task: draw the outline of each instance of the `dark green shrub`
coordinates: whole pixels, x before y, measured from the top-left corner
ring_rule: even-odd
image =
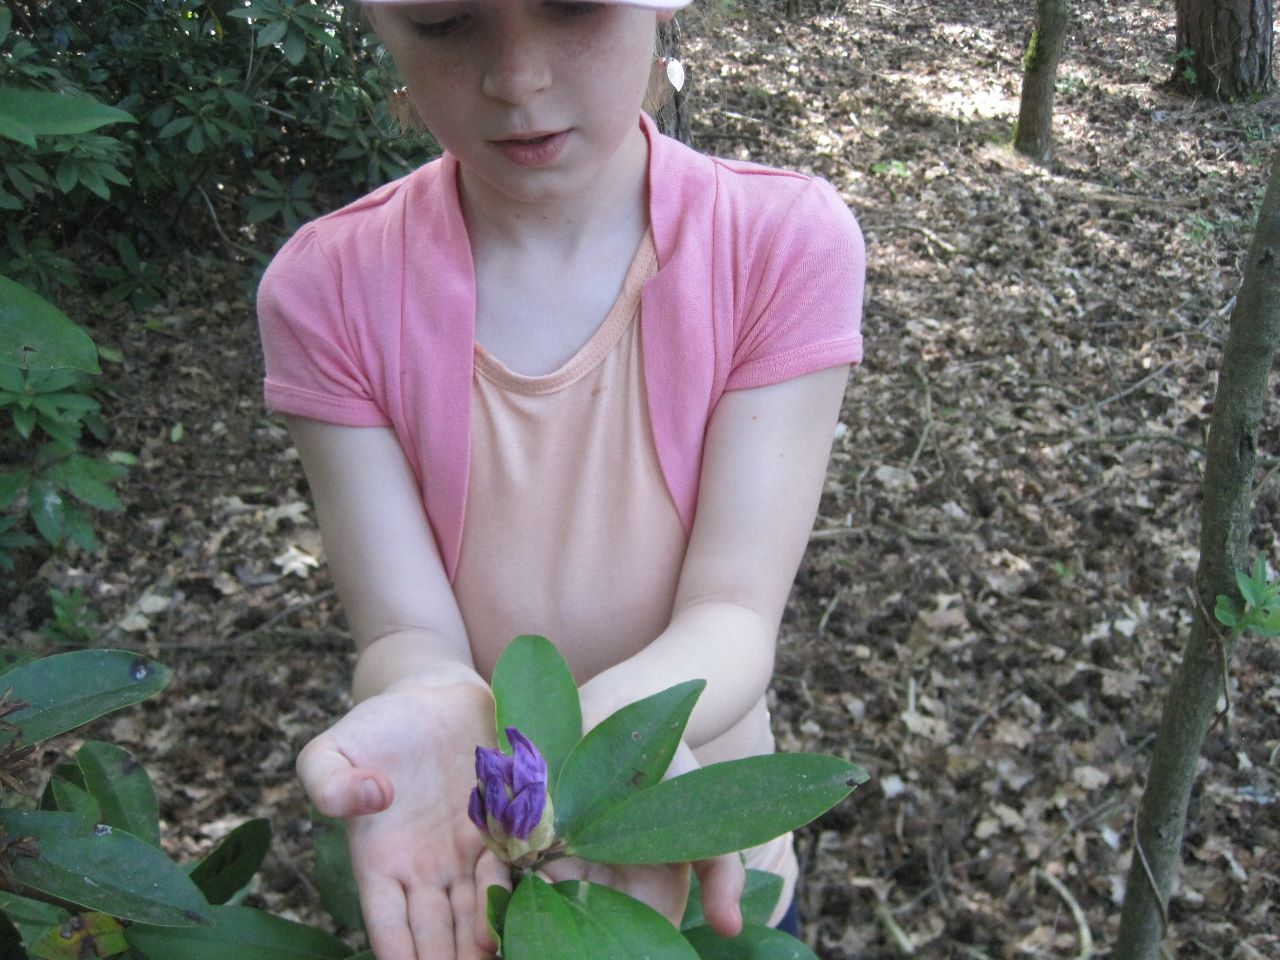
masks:
[[[143,306],[164,288],[155,276],[130,283],[160,256],[222,237],[268,251],[302,219],[404,173],[428,154],[427,140],[401,137],[388,118],[384,102],[390,79],[374,40],[360,22],[356,5],[308,0],[107,0],[90,5],[70,0],[16,0],[11,37],[0,51],[0,83],[87,94],[129,112],[140,120],[136,127],[70,138],[49,137],[32,146],[0,140],[0,208],[15,212],[22,243],[6,236],[0,255],[14,277],[45,291],[87,279],[115,299]],[[77,276],[61,253],[76,240],[89,245],[97,265],[89,278]],[[268,228],[265,236],[255,236],[254,224]]]

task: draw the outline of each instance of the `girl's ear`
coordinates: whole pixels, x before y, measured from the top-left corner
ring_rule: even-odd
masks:
[[[672,10],[661,10],[656,13],[657,19],[657,23],[661,24],[665,24],[670,22],[674,19],[676,11]]]

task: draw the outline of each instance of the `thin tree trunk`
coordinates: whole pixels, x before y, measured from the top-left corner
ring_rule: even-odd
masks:
[[[1273,87],[1272,67],[1274,0],[1176,0],[1176,61],[1174,82],[1193,91],[1222,100],[1237,100],[1267,92]]]
[[[1216,715],[1234,645],[1231,637],[1211,616],[1218,594],[1238,595],[1234,572],[1241,568],[1249,531],[1253,476],[1259,427],[1269,393],[1269,374],[1280,338],[1280,158],[1277,154],[1232,320],[1214,400],[1203,483],[1204,500],[1199,563],[1195,581],[1197,607],[1182,663],[1167,696],[1147,783],[1138,813],[1135,846],[1113,960],[1155,960],[1166,927],[1168,898],[1179,864],[1188,805],[1203,741]]]
[[[686,85],[679,90],[674,90],[668,101],[655,111],[655,120],[661,132],[685,143],[691,143],[691,134],[687,93],[689,87]],[[657,55],[663,58],[679,59],[679,39],[680,35],[678,18],[674,18],[668,22],[658,26]]]
[[[1061,59],[1070,12],[1069,0],[1037,0],[1037,22],[1024,59],[1024,71],[1015,149],[1040,163],[1048,164],[1053,152],[1053,108],[1058,66]]]

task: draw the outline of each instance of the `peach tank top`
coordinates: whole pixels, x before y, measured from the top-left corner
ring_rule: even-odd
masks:
[[[641,344],[640,294],[657,267],[652,234],[645,235],[614,305],[590,340],[561,369],[544,376],[517,375],[477,343],[471,394],[471,466],[462,540],[454,591],[467,629],[477,669],[487,677],[506,644],[518,634],[537,633],[551,638],[567,659],[579,684],[642,649],[667,628],[688,538],[661,471],[649,419]],[[788,837],[747,852],[748,866],[781,874],[786,882],[777,920],[789,901],[797,866]],[[750,752],[772,749],[772,739],[762,718]]]

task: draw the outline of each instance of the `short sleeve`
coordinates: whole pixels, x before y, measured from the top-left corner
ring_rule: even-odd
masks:
[[[385,426],[390,422],[370,390],[370,380],[346,321],[339,266],[326,255],[314,225],[308,225],[298,232],[276,255],[263,277],[258,290],[257,309],[265,363],[264,395],[269,410],[346,426]]]
[[[732,366],[725,389],[741,389],[772,384],[832,366],[859,362],[862,358],[861,319],[865,278],[865,249],[862,234],[853,215],[830,184],[818,179],[807,181],[783,215],[751,270],[751,281],[738,326]]]

